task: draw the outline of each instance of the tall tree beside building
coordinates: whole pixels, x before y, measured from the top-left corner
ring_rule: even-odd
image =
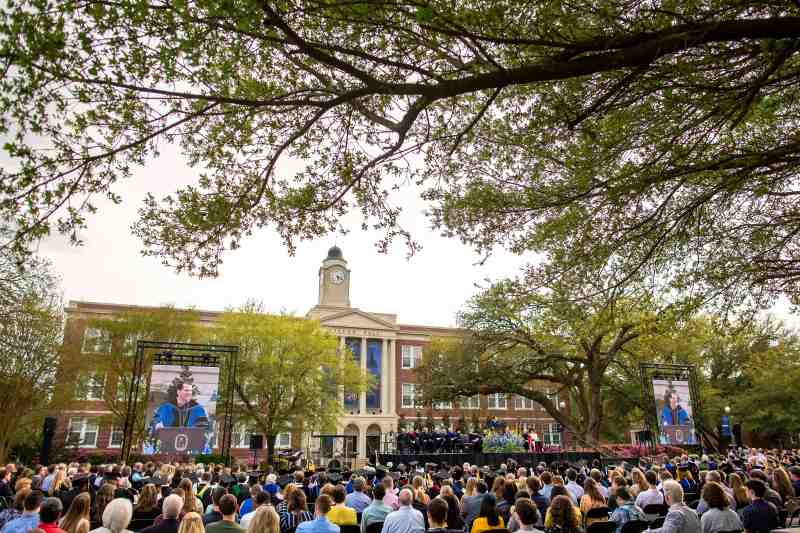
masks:
[[[330,431],[335,429],[336,421],[343,412],[339,391],[344,390],[364,393],[371,380],[350,357],[340,354],[336,337],[321,328],[318,322],[292,316],[263,314],[258,304],[249,304],[236,311],[225,312],[218,321],[213,335],[221,342],[239,346],[238,385],[236,389],[237,421],[244,423],[265,436],[269,463],[273,460],[276,438],[281,432]]]
[[[605,413],[604,390],[627,376],[625,351],[636,351],[636,343],[672,323],[669,311],[658,312],[645,291],[631,292],[609,300],[598,292],[589,305],[585,297],[577,301],[570,298],[571,286],[554,286],[548,294],[530,290],[519,282],[505,281],[494,285],[474,297],[460,315],[460,325],[471,332],[469,336],[458,340],[438,340],[427,349],[422,363],[417,369],[423,401],[444,401],[457,397],[496,393],[515,394],[534,400],[583,444],[598,446]]]
[[[0,410],[3,414],[0,418],[0,463],[5,462],[9,449],[21,439],[32,434],[37,434],[43,418],[48,411],[58,407],[54,394],[59,363],[59,352],[62,342],[64,316],[57,281],[46,262],[38,262],[21,269],[5,255],[0,260],[0,284],[2,288],[2,299],[0,303]]]

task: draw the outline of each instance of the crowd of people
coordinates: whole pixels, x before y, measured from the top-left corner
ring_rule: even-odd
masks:
[[[327,471],[251,472],[236,466],[185,464],[90,465],[71,463],[30,469],[10,463],[0,470],[0,533],[252,533],[542,533],[709,533],[767,533],[790,524],[800,516],[800,454],[792,452],[738,450],[727,456],[659,458],[634,464],[544,464],[520,466],[512,461],[492,468],[473,465],[396,465],[370,467],[354,472]]]

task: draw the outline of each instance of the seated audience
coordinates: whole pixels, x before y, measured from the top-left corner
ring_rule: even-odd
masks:
[[[664,504],[664,497],[657,487],[658,480],[655,471],[649,470],[644,475],[645,479],[648,484],[648,488],[640,491],[636,498],[636,505],[643,509],[648,505],[660,505]]]
[[[305,493],[301,490],[293,490],[289,496],[287,504],[279,514],[279,519],[280,529],[282,533],[293,533],[298,524],[303,522],[313,520],[313,515],[308,511]]]
[[[354,509],[349,508],[345,505],[346,493],[346,488],[342,485],[336,485],[334,488],[332,493],[334,504],[327,516],[328,520],[334,524],[339,525],[357,525],[357,515]]]
[[[496,505],[496,500],[493,494],[488,493],[482,498],[481,507],[478,515],[472,524],[471,533],[481,533],[485,531],[489,531],[495,529],[505,529],[505,523],[503,518],[498,511]]]
[[[90,529],[91,507],[91,498],[89,493],[81,493],[74,498],[67,512],[61,520],[59,524],[61,528],[67,533],[88,533]]]
[[[365,480],[360,477],[356,477],[352,482],[353,492],[347,495],[345,501],[345,505],[350,508],[355,510],[357,512],[363,512],[370,504],[372,500],[369,496],[364,493],[365,485]]]
[[[545,522],[545,527],[547,532],[572,533],[582,533],[582,529],[580,526],[580,519],[575,512],[577,508],[573,505],[571,497],[565,494],[558,494],[552,497]]]
[[[240,517],[240,525],[247,530],[249,522],[254,518],[254,512],[262,507],[269,507],[275,510],[271,503],[271,497],[269,493],[263,490],[256,495],[254,505],[256,506],[254,510]],[[277,517],[277,510],[276,515]]]
[[[384,503],[385,487],[381,484],[377,484],[373,490],[373,499],[369,506],[365,508],[362,514],[360,527],[362,533],[366,533],[367,526],[375,523],[384,522],[387,515],[394,510]]]
[[[254,511],[248,514],[253,516],[247,527],[248,533],[279,533],[280,529],[280,519],[275,509],[270,505],[261,505]],[[266,492],[263,494],[270,496]]]
[[[297,533],[340,533],[340,528],[328,520],[326,516],[330,511],[333,505],[332,499],[327,494],[321,494],[317,499],[315,503],[315,519],[311,521],[307,521],[299,524],[296,530]]]
[[[23,511],[21,516],[5,524],[2,529],[2,533],[26,533],[30,529],[36,528],[40,522],[39,512],[42,501],[42,496],[40,491],[29,491],[23,503]]]
[[[742,510],[742,523],[745,529],[749,533],[768,533],[772,530],[777,528],[779,524],[779,514],[777,509],[773,503],[764,500],[764,496],[767,488],[763,481],[756,479],[751,479],[746,484],[748,496],[752,502]]]
[[[704,486],[702,492],[702,501],[707,505],[707,509],[701,514],[701,525],[702,533],[718,533],[728,531],[742,530],[743,528],[741,521],[737,513],[730,509],[730,500],[720,484],[715,481],[707,481]]]
[[[37,527],[45,533],[66,533],[57,525],[63,510],[63,505],[59,499],[54,497],[47,497],[41,504],[39,513],[40,521]]]
[[[102,526],[94,530],[90,533],[129,533],[127,528],[132,518],[133,512],[132,505],[129,499],[125,498],[114,498],[105,507],[102,514]]]
[[[226,494],[219,499],[218,509],[222,516],[222,520],[208,524],[205,529],[207,533],[242,533],[246,530],[236,523],[236,515],[238,508],[238,501],[235,495],[230,494]]]
[[[523,498],[516,500],[514,508],[513,519],[518,525],[517,531],[528,533],[543,533],[534,527],[542,520],[537,506],[533,500]]]
[[[180,516],[183,506],[183,498],[176,494],[172,494],[163,500],[162,511],[162,520],[157,524],[145,528],[139,533],[177,533],[180,522]]]
[[[645,516],[643,510],[635,504],[629,490],[625,487],[619,487],[616,493],[616,507],[611,516],[610,520],[617,524],[616,533],[620,533],[625,523],[636,520],[641,521],[645,521]]]
[[[667,480],[662,483],[662,489],[664,492],[665,502],[669,507],[667,515],[661,528],[648,530],[648,533],[700,533],[700,521],[696,512],[684,503],[684,492],[681,484],[673,480]]]

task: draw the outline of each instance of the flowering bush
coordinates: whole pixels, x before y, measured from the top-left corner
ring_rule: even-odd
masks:
[[[525,440],[520,436],[515,434],[509,433],[502,434],[498,433],[489,434],[484,440],[483,445],[483,451],[487,453],[516,453],[525,451]]]

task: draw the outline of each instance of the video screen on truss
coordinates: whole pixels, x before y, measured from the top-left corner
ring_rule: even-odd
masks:
[[[219,367],[154,364],[152,370],[148,398],[146,421],[147,435],[143,448],[143,453],[154,454],[170,454],[193,455],[212,452],[216,430],[216,406],[219,393]]]
[[[690,384],[687,380],[675,380],[653,379],[652,384],[657,418],[659,423],[659,443],[676,445],[683,444],[696,444]]]

